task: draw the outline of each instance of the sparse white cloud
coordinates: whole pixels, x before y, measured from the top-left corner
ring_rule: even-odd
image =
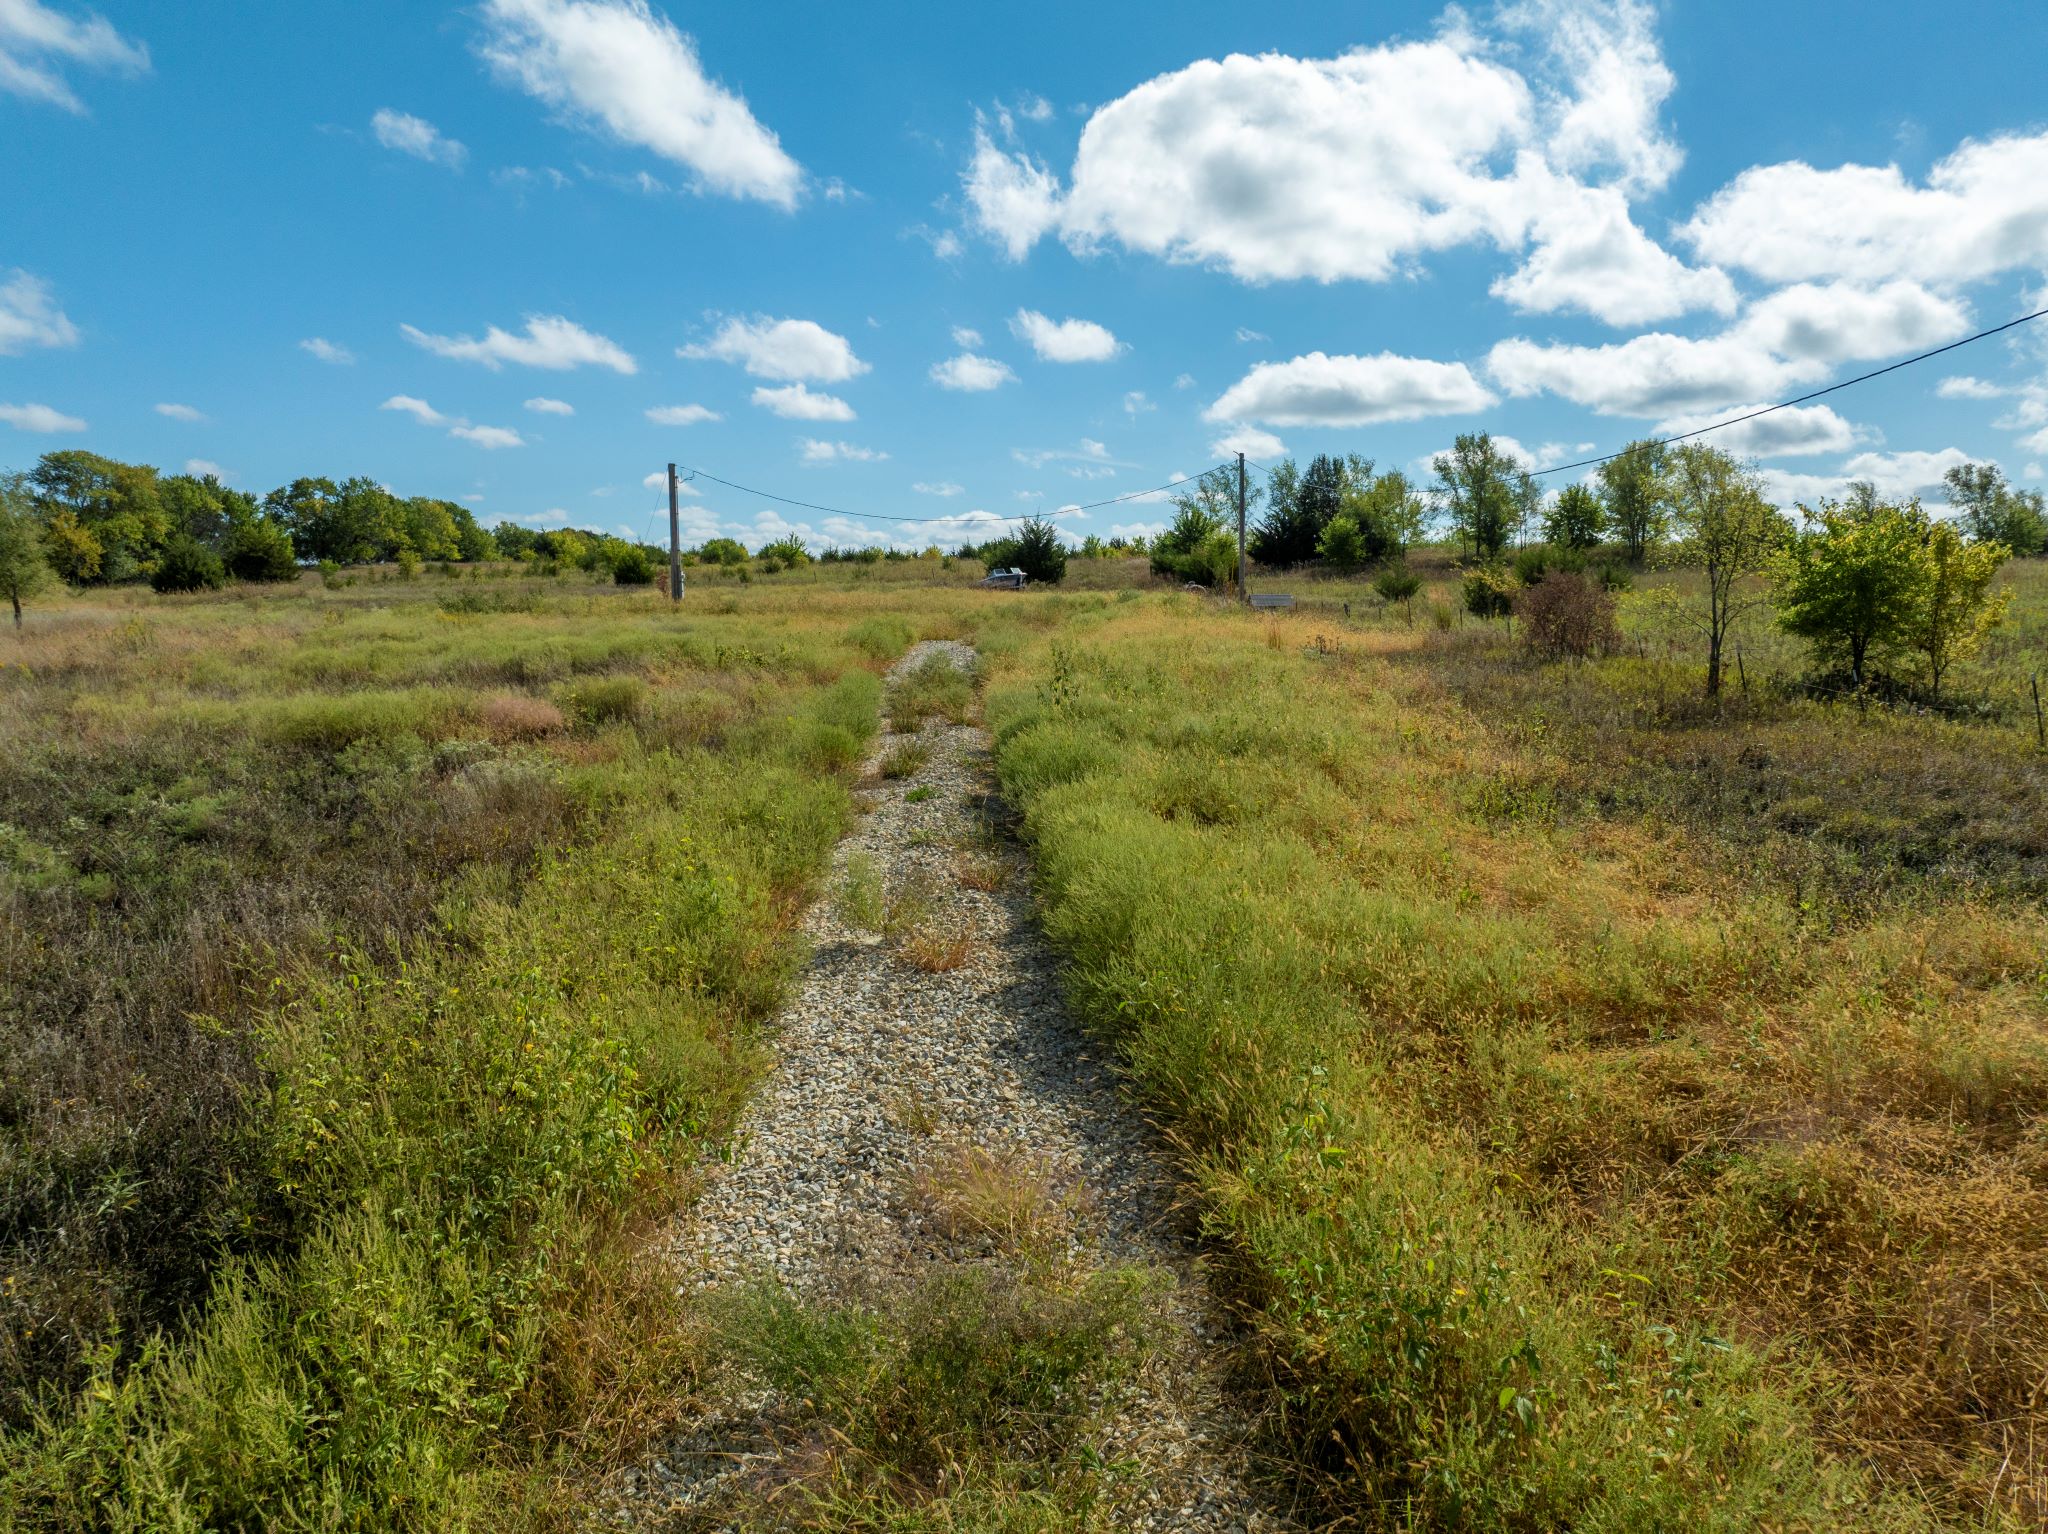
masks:
[[[466,440],[488,450],[522,447],[526,444],[520,433],[510,428],[482,425],[460,424],[450,428],[449,436]]]
[[[155,412],[169,419],[194,424],[207,422],[208,417],[193,406],[179,403],[160,403],[154,406]]]
[[[324,363],[332,365],[352,365],[356,359],[348,348],[320,337],[304,339],[299,344],[300,348]]]
[[[576,415],[575,407],[567,402],[547,397],[534,397],[525,401],[523,408],[530,412],[568,417]]]
[[[951,481],[917,482],[911,486],[914,492],[943,498],[947,498],[964,493],[964,487]]]
[[[1285,456],[1287,450],[1283,440],[1271,433],[1254,427],[1237,427],[1227,432],[1210,443],[1209,450],[1213,457],[1226,458],[1242,453],[1249,459],[1277,458]]]
[[[996,145],[983,125],[977,124],[974,154],[963,177],[975,228],[1000,245],[1012,261],[1021,261],[1038,240],[1057,226],[1062,215],[1059,180],[1047,167],[1023,153],[1008,153]]]
[[[983,345],[983,336],[978,330],[964,326],[956,326],[952,328],[951,334],[954,344],[966,350],[973,350]]]
[[[699,403],[654,407],[645,411],[646,419],[657,425],[681,427],[722,420],[722,414]],[[661,477],[665,485],[665,474]]]
[[[77,329],[57,305],[53,290],[47,282],[19,268],[0,283],[0,355],[13,355],[35,348],[60,348],[75,345],[79,338]],[[6,0],[0,0],[0,14],[4,14]],[[0,40],[4,40],[4,30],[0,30]]]
[[[1129,469],[1137,466],[1116,459],[1106,444],[1100,440],[1084,437],[1072,448],[1027,450],[1019,448],[1012,450],[1012,459],[1034,469],[1042,468],[1049,464],[1062,463],[1077,465],[1086,470],[1112,473],[1119,469]]]
[[[2003,387],[1972,376],[1964,375],[1943,378],[1938,384],[1935,392],[1940,398],[1956,399],[1987,400],[2004,396],[2008,391]]]
[[[197,478],[213,477],[225,483],[233,477],[218,464],[210,460],[192,457],[185,462],[184,473]]]
[[[379,406],[380,410],[403,412],[412,416],[423,424],[431,426],[446,424],[449,419],[436,410],[425,400],[408,395],[396,395],[389,398]]]
[[[1184,390],[1193,388],[1197,386],[1197,381],[1193,375],[1186,372],[1177,374],[1172,386],[1177,390]]]
[[[753,376],[783,381],[844,382],[869,371],[869,365],[857,357],[847,339],[810,320],[755,318],[729,317],[709,341],[678,348],[678,356],[688,359],[711,359],[738,364]]]
[[[620,142],[645,148],[690,171],[698,189],[790,209],[796,206],[804,187],[804,172],[738,95],[707,75],[693,40],[642,0],[484,0],[481,53],[501,79],[518,86],[568,120]]]
[[[1788,407],[1709,434],[1711,444],[1738,455],[1765,458],[1849,451],[1864,438],[1857,428],[1826,405]],[[1659,422],[1653,430],[1659,438],[1687,435],[1722,420],[1729,420],[1765,407],[1760,403],[1674,417]]]
[[[1134,418],[1140,415],[1155,411],[1157,407],[1142,390],[1131,390],[1124,395],[1123,406],[1126,414]]]
[[[1258,364],[1206,409],[1203,417],[1211,422],[1260,423],[1277,426],[1357,426],[1476,411],[1494,403],[1495,398],[1464,365],[1383,353],[1372,356],[1333,356],[1316,351],[1286,362]]]
[[[449,169],[462,170],[469,152],[463,143],[445,136],[435,125],[425,119],[389,108],[381,108],[374,114],[371,123],[373,136],[381,146]]]
[[[1020,99],[1015,108],[1016,115],[1034,122],[1049,122],[1055,113],[1050,102],[1043,96],[1032,93],[1028,93]]]
[[[1020,309],[1009,322],[1012,333],[1029,344],[1041,360],[1063,363],[1093,362],[1111,360],[1126,349],[1107,328],[1095,322],[1076,318],[1055,321],[1039,311]]]
[[[1269,342],[1271,338],[1267,334],[1245,326],[1238,326],[1235,331],[1235,340],[1241,344],[1252,344]]]
[[[888,460],[889,453],[841,441],[806,438],[799,441],[801,461],[807,465],[819,465],[837,462],[876,462]]]
[[[514,334],[492,325],[483,337],[430,335],[409,324],[400,325],[401,333],[413,344],[444,358],[473,362],[498,372],[507,362],[544,370],[565,371],[584,366],[600,366],[628,376],[638,372],[636,361],[626,351],[608,338],[587,330],[563,316],[536,315],[528,317],[524,334]]]
[[[844,400],[828,393],[813,393],[802,382],[778,388],[757,387],[750,396],[754,404],[786,419],[813,421],[850,421],[856,418],[855,410]]]
[[[93,14],[76,20],[35,0],[0,0],[0,91],[83,114],[86,109],[61,72],[67,64],[137,76],[150,70],[147,46],[122,36],[109,22]]]
[[[1777,283],[1829,278],[1875,283],[1901,278],[1946,285],[1974,282],[2003,272],[2048,266],[2048,132],[1967,141],[1931,168],[1924,183],[1911,181],[1899,167],[1849,164],[1826,170],[1798,161],[1749,168],[1704,203],[1681,233],[1703,257]]]
[[[665,469],[648,474],[643,481],[643,486],[650,489],[657,489],[666,492],[667,484],[667,475]],[[684,479],[679,478],[678,485],[679,495],[687,497],[701,497],[702,493],[695,485]]]
[[[959,392],[988,392],[1016,379],[1014,373],[1005,363],[971,352],[963,352],[951,358],[934,364],[927,375],[942,388]]]
[[[45,404],[30,403],[21,405],[0,404],[0,420],[20,431],[47,434],[84,432],[88,424],[82,419],[65,414]]]

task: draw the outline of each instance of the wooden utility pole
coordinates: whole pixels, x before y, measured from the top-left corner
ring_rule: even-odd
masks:
[[[1247,602],[1249,598],[1246,582],[1246,466],[1245,455],[1240,452],[1237,456],[1237,534],[1238,548],[1237,581],[1240,603]]]
[[[670,557],[669,588],[672,603],[680,603],[683,592],[683,580],[681,560],[679,522],[679,492],[676,465],[670,462],[667,467],[667,476],[669,507]]]

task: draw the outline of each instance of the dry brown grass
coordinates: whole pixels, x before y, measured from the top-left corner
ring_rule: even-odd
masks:
[[[1004,861],[998,856],[963,852],[954,862],[956,878],[963,887],[985,893],[997,891],[1007,882],[1009,871]]]
[[[1045,1162],[1020,1151],[996,1151],[970,1144],[944,1143],[912,1175],[909,1193],[931,1232],[957,1246],[1037,1261],[1050,1260],[1067,1250],[1080,1203],[1079,1190],[1064,1186]]]
[[[906,935],[899,943],[899,951],[908,963],[927,973],[944,973],[960,968],[967,961],[972,949],[972,941],[967,934],[942,932],[931,926],[922,926]]]
[[[527,694],[508,694],[495,695],[482,701],[478,709],[480,721],[494,739],[507,743],[542,739],[561,732],[568,724],[562,710],[551,702]]]

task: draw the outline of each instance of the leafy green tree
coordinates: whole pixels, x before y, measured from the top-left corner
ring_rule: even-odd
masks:
[[[96,533],[81,522],[75,512],[65,509],[49,518],[44,537],[47,557],[53,570],[70,585],[87,585],[98,579],[103,569],[104,549]]]
[[[510,559],[527,559],[537,553],[540,535],[532,529],[507,521],[501,521],[490,531],[490,536],[499,556]]]
[[[1451,452],[1439,455],[1432,463],[1437,476],[1437,494],[1447,510],[1452,527],[1482,561],[1493,560],[1504,549],[1522,520],[1524,507],[1523,482],[1527,478],[1518,464],[1485,433],[1457,435]]]
[[[1953,466],[1944,475],[1950,504],[1958,511],[1964,531],[1976,542],[2001,544],[2014,554],[2025,556],[2048,554],[2048,507],[2040,491],[2021,490],[2010,485],[1997,465],[1972,463]]]
[[[1373,589],[1387,603],[1399,602],[1403,604],[1405,621],[1412,627],[1412,601],[1422,588],[1422,579],[1404,563],[1388,563],[1374,576]]]
[[[1780,627],[1809,641],[1823,666],[1844,666],[1859,686],[1867,680],[1867,666],[1873,656],[1902,643],[1924,600],[1929,570],[1923,553],[1929,523],[1917,504],[1902,506],[1880,503],[1872,496],[1802,510],[1810,526],[1787,544],[1776,565],[1776,595]]]
[[[81,581],[119,581],[152,569],[173,529],[163,504],[158,473],[152,466],[124,464],[84,450],[61,450],[44,455],[27,477],[46,526],[53,526],[58,516],[69,513],[76,525],[90,532],[101,553],[91,574],[74,576]],[[75,569],[90,561],[79,560]]]
[[[1322,531],[1340,511],[1349,479],[1344,462],[1328,455],[1320,455],[1299,475],[1291,460],[1284,461],[1270,478],[1265,511],[1249,531],[1248,552],[1265,565],[1282,566],[1303,563],[1317,558]],[[1234,527],[1236,472],[1234,466],[1221,471],[1228,484],[1227,524]]]
[[[698,551],[699,557],[706,562],[729,567],[745,564],[748,558],[747,550],[737,540],[727,537],[715,537],[703,542]]]
[[[1173,494],[1175,517],[1167,529],[1152,540],[1150,555],[1153,574],[1209,585],[1230,579],[1235,569],[1235,527],[1237,482],[1235,467],[1210,470]],[[1227,569],[1219,577],[1214,560],[1214,543],[1219,537],[1232,545]]]
[[[472,563],[490,560],[498,556],[498,546],[492,535],[481,527],[467,508],[460,508],[461,515],[458,525],[458,556],[462,561]]]
[[[20,630],[23,623],[23,603],[50,585],[51,571],[44,551],[42,529],[24,476],[13,474],[0,477],[0,591],[10,602],[15,629]]]
[[[1606,513],[1599,499],[1589,487],[1580,482],[1565,487],[1543,513],[1543,528],[1545,540],[1554,545],[1575,550],[1591,549],[1599,544],[1606,527]]]
[[[652,584],[655,576],[654,562],[645,548],[637,545],[628,545],[611,562],[612,578],[615,584],[626,586],[643,586]]]
[[[174,534],[165,547],[150,576],[151,586],[160,593],[175,593],[220,588],[226,584],[227,576],[219,556],[188,534]]]
[[[764,560],[774,560],[793,568],[810,563],[810,555],[802,539],[793,532],[780,539],[764,543],[756,553]]]
[[[209,547],[218,547],[227,530],[229,522],[228,490],[212,474],[201,479],[187,474],[162,478],[159,487],[159,498],[170,532],[181,533]]]
[[[1689,618],[1707,639],[1709,652],[1705,690],[1709,697],[1718,696],[1722,685],[1725,646],[1733,624],[1768,598],[1750,579],[1765,570],[1789,534],[1783,518],[1764,498],[1755,474],[1724,451],[1702,443],[1686,443],[1668,452],[1666,462],[1671,527],[1680,535],[1676,561],[1700,567],[1706,579],[1706,612]]]
[[[1621,544],[1629,562],[1640,566],[1664,535],[1669,513],[1669,489],[1666,474],[1667,451],[1657,440],[1634,441],[1597,470],[1608,532]]]
[[[1365,540],[1365,557],[1368,562],[1400,555],[1421,539],[1427,516],[1427,506],[1406,475],[1397,469],[1375,474],[1372,461],[1353,456],[1339,513],[1356,521]]]
[[[238,511],[232,517],[220,544],[220,556],[227,573],[237,580],[253,582],[282,582],[296,579],[299,573],[291,536],[277,521],[252,511]]]
[[[1325,524],[1317,548],[1318,557],[1327,565],[1344,570],[1354,569],[1368,561],[1367,539],[1358,522],[1350,515],[1340,514]]]
[[[1925,577],[1920,605],[1907,624],[1905,642],[1927,662],[1932,696],[1939,698],[1943,679],[1952,666],[1975,655],[1985,634],[2000,622],[2013,594],[2009,590],[1993,593],[1992,586],[1998,570],[2010,556],[2006,546],[1994,541],[1965,542],[1954,524],[1934,521],[1927,529],[1923,549]]]
[[[1014,564],[1031,582],[1051,585],[1061,582],[1066,571],[1067,552],[1052,519],[1033,515],[1022,524],[1017,535]]]

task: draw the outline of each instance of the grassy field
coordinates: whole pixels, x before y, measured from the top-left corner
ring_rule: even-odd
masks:
[[[1718,707],[1700,701],[1697,660],[1637,621],[1629,655],[1548,666],[1522,656],[1500,624],[1405,622],[1357,588],[1303,586],[1319,605],[1269,622],[1188,595],[1103,607],[1026,652],[991,696],[1004,781],[1024,809],[1052,933],[1072,958],[1078,1004],[1120,1047],[1151,1105],[1183,1142],[1215,1236],[1268,1342],[1281,1443],[1310,1467],[1331,1512],[1389,1528],[2032,1527],[2048,1506],[2040,1378],[2048,1358],[2046,1195],[2048,759],[1995,697],[1979,723],[1814,702],[1765,675]],[[2048,581],[2024,569],[2016,648],[1991,652],[1965,693],[1985,694],[2038,643]]]
[[[876,669],[914,636],[855,592],[704,602],[678,617],[659,598],[556,582],[368,583],[328,590],[309,580],[290,592],[171,600],[104,592],[42,613],[0,668],[9,717],[0,782],[0,1423],[0,1521],[23,1528],[502,1527],[522,1503],[545,1515],[553,1460],[597,1460],[679,1393],[681,1335],[666,1288],[627,1261],[635,1226],[669,1205],[752,1078],[752,1035],[798,960],[790,924],[848,816],[847,780],[877,719]]]
[[[1593,662],[1537,662],[1506,626],[1458,616],[1448,564],[1425,556],[1414,609],[1386,608],[1364,583],[1266,579],[1304,604],[1276,620],[1151,585],[1138,561],[1075,561],[1064,593],[970,593],[966,561],[823,566],[768,577],[693,570],[689,604],[566,580],[424,578],[174,600],[126,590],[61,601],[0,650],[0,1159],[0,1521],[22,1528],[499,1527],[557,1522],[583,1482],[685,1399],[704,1338],[631,1254],[753,1082],[755,1032],[800,958],[791,926],[849,812],[848,780],[882,704],[875,673],[917,637],[968,636],[984,654],[1000,772],[1038,861],[1041,903],[1082,1013],[1121,1053],[1143,1105],[1176,1137],[1226,1280],[1254,1330],[1274,1461],[1328,1517],[1385,1529],[2024,1528],[2048,1514],[2048,917],[2048,757],[2035,748],[2024,677],[2048,657],[2048,568],[2014,569],[2015,614],[1937,715],[1807,697],[1797,650],[1758,623],[1727,698],[1702,701],[1699,656],[1648,576],[1623,601],[1624,653]]]

